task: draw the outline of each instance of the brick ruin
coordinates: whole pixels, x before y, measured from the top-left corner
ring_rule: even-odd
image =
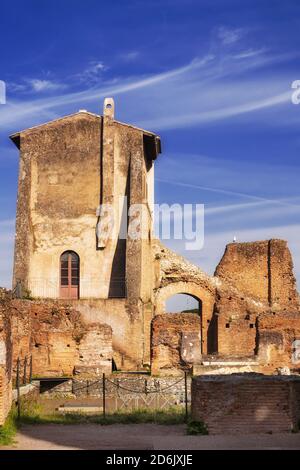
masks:
[[[233,375],[194,377],[192,383],[192,420],[205,422],[209,434],[248,434],[298,432],[300,415],[300,377],[272,376],[266,376],[258,374]]]
[[[13,294],[2,291],[0,306],[0,423],[7,410],[3,404],[10,401],[12,373],[16,368],[16,359],[32,355],[34,375],[51,377],[66,376],[88,377],[111,373],[113,368],[122,371],[150,371],[154,375],[182,375],[184,369],[203,375],[239,372],[282,373],[282,369],[297,375],[300,370],[294,342],[300,339],[300,311],[291,255],[286,242],[281,240],[228,244],[213,277],[163,245],[153,234],[153,200],[154,163],[160,151],[160,138],[152,133],[114,120],[113,102],[109,108],[106,100],[103,117],[83,111],[13,135],[12,140],[20,150],[20,162]],[[140,204],[145,212],[141,226],[144,236],[139,239],[102,238],[103,216],[97,210],[99,203],[110,203],[116,208],[120,196],[126,196],[131,204]],[[188,294],[199,301],[199,313],[166,313],[166,300],[177,294]],[[64,284],[65,270],[69,277]],[[119,223],[123,214],[118,213]]]
[[[12,342],[11,327],[10,310],[5,308],[5,309],[0,308],[0,426],[4,423],[11,406],[12,396]],[[0,289],[0,306],[2,306],[7,295],[6,289]]]

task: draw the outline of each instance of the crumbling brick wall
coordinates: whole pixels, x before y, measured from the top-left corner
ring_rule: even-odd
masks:
[[[11,329],[10,319],[5,307],[7,301],[7,294],[4,290],[0,289],[0,426],[4,424],[6,418],[11,406],[12,398],[12,352]]]
[[[244,374],[242,375],[216,376],[202,376],[194,377],[192,381],[192,419],[204,422],[210,434],[234,434],[288,432],[297,428],[299,417],[299,391],[300,377],[267,376],[256,374]]]
[[[13,345],[14,344],[13,356],[14,370],[18,356],[22,359],[32,354],[33,376],[65,376],[72,375],[75,367],[84,366],[85,373],[110,373],[112,365],[112,330],[110,326],[103,324],[87,324],[83,322],[81,314],[69,305],[64,305],[54,301],[36,301],[12,300],[9,305],[9,312],[11,316]]]
[[[256,354],[257,346],[257,319],[262,310],[262,308],[250,299],[242,297],[232,290],[232,291],[218,289],[215,306],[213,319],[216,324],[216,337],[215,352],[223,356],[229,355],[238,356],[251,356]]]
[[[211,323],[214,308],[216,289],[216,280],[209,276],[198,267],[189,262],[181,256],[166,247],[158,240],[154,240],[153,245],[155,280],[154,310],[156,315],[165,314],[165,303],[167,299],[176,294],[184,294],[191,295],[201,303],[202,335],[201,334],[202,350],[206,354],[209,350],[209,346],[213,341],[214,332]]]
[[[277,370],[285,367],[296,373],[300,373],[300,313],[276,312],[268,312],[258,317],[258,358],[263,367],[264,371],[273,373]]]
[[[173,313],[163,315],[159,315],[154,318],[152,322],[151,351],[151,372],[155,375],[161,374],[170,375],[182,374],[181,370],[189,367],[195,362],[200,361],[201,357],[201,322],[200,318],[197,314],[185,313],[177,314]]]
[[[296,283],[293,271],[293,264],[291,254],[288,248],[286,241],[273,239],[264,241],[245,243],[232,243],[227,245],[225,252],[215,272],[215,276],[237,288],[248,296],[273,306],[288,307],[290,311],[299,309],[299,299],[296,287]]]

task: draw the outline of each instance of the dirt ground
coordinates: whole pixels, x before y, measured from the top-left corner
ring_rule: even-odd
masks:
[[[203,450],[230,449],[300,449],[300,434],[249,435],[239,436],[186,436],[185,431],[185,425],[125,424],[117,424],[104,426],[91,424],[63,425],[48,424],[46,425],[24,425],[16,437],[16,442],[13,446],[0,448],[0,450],[10,449],[19,450],[100,450],[122,450],[126,449],[133,450],[194,450],[199,449]]]

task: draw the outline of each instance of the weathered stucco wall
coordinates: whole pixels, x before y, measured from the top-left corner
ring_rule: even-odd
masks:
[[[112,329],[113,359],[118,369],[125,370],[136,370],[142,367],[143,363],[143,352],[148,346],[144,343],[143,326],[143,318],[133,317],[125,299],[90,299],[88,300],[81,300],[69,302],[60,301],[60,303],[70,305],[82,314],[83,320],[89,324],[94,324],[98,322],[102,323],[106,323],[110,325]],[[147,325],[151,322],[152,316],[148,320]],[[150,363],[150,359],[148,359],[148,364]]]
[[[156,137],[146,131],[116,121],[110,112],[102,117],[86,112],[80,112],[13,135],[12,139],[20,148],[20,168],[14,274],[14,286],[18,279],[30,292],[33,298],[49,298],[58,299],[60,295],[60,258],[62,253],[69,250],[75,251],[80,257],[80,274],[79,295],[83,310],[87,311],[87,301],[98,300],[99,316],[92,314],[94,323],[111,321],[115,336],[116,363],[135,369],[150,363],[150,324],[153,314],[153,291],[154,273],[152,253],[154,160],[158,151]],[[97,211],[100,204],[113,208],[114,228],[107,240],[105,236],[107,211],[101,214]],[[103,317],[103,299],[111,299],[110,308],[104,308],[105,314],[109,311],[109,320]],[[119,238],[121,223],[124,219],[129,228],[129,237],[124,226]],[[137,227],[137,236],[130,231],[131,227]],[[128,221],[126,211],[130,207]],[[141,212],[140,223],[136,222]],[[115,302],[119,298],[126,302]],[[96,237],[96,226],[99,230]]]
[[[144,145],[144,131],[118,122],[106,116],[101,117],[84,111],[25,131],[20,134],[20,167],[14,278],[14,285],[18,279],[29,289],[34,297],[59,298],[59,263],[61,254],[68,249],[77,252],[80,258],[80,298],[125,297],[125,279],[126,277],[128,297],[150,300],[152,291],[151,256],[153,185],[152,159],[146,156]],[[143,208],[144,214],[141,230],[144,240],[126,240],[118,238],[124,203],[125,196],[129,205],[140,204]],[[97,210],[100,203],[112,205],[114,217],[114,230],[107,242],[96,240]],[[142,283],[141,269],[149,271]],[[136,213],[129,217],[129,223],[136,217]]]

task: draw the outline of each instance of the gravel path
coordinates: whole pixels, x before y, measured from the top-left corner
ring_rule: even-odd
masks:
[[[166,450],[227,449],[300,449],[300,434],[249,435],[239,436],[185,436],[185,425],[179,425],[170,426],[150,424],[136,424],[124,425],[118,424],[105,426],[88,424],[68,425],[61,425],[51,424],[49,425],[27,425],[22,427],[21,431],[17,434],[15,446],[9,447],[4,447],[0,449],[31,450],[55,450],[76,449],[93,450],[97,449],[110,450],[122,450],[126,449],[135,450]]]

